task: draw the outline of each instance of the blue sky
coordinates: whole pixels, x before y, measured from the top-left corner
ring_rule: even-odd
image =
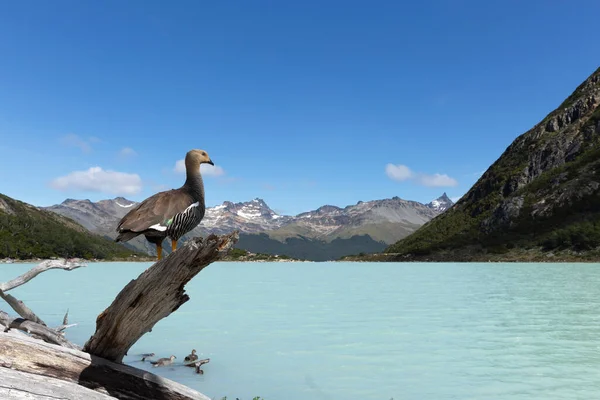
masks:
[[[434,1],[412,2],[372,1],[220,1],[58,1],[0,2],[0,192],[41,207],[57,203],[68,197],[96,200],[121,195],[139,201],[158,191],[180,186],[184,178],[175,165],[192,148],[206,149],[219,168],[204,172],[208,206],[214,206],[225,200],[246,201],[259,196],[280,213],[294,214],[328,204],[343,206],[365,200],[398,197],[427,202],[444,192],[459,198],[518,135],[529,129],[553,109],[599,66],[598,23],[599,1],[578,1],[569,6],[560,1]]]

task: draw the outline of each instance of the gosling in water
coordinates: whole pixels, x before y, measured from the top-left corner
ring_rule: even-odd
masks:
[[[142,357],[141,361],[145,361],[147,357],[148,358],[154,357],[155,353],[144,353],[140,355],[142,356]]]
[[[154,367],[162,366],[166,366],[171,365],[176,357],[177,356],[172,355],[168,358],[161,358],[154,362],[150,362],[152,363]]]
[[[194,348],[189,355],[184,358],[184,361],[188,362],[192,362],[197,360],[198,358],[197,354],[196,356],[196,351]]]

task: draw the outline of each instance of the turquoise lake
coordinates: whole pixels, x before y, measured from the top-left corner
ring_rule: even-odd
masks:
[[[310,263],[220,263],[211,264],[185,287],[191,299],[169,317],[161,321],[132,348],[125,362],[190,386],[211,397],[247,400],[259,395],[268,400],[338,399],[342,400],[459,399],[588,399],[600,397],[600,264],[563,264]],[[151,263],[89,263],[87,267],[71,271],[51,270],[9,293],[24,301],[50,325],[59,325],[67,307],[70,321],[79,325],[68,330],[67,338],[82,345],[95,330],[95,317],[106,308],[125,284],[136,277]],[[202,376],[180,365],[193,347],[202,358],[210,357]],[[174,367],[153,368],[135,355],[154,351],[159,357],[178,356]],[[33,264],[0,264],[0,281],[6,281],[28,270]],[[0,309],[15,314],[0,299]]]

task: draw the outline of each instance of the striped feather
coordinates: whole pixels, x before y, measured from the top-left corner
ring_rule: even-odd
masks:
[[[171,224],[168,227],[166,233],[171,239],[177,241],[182,236],[196,227],[201,221],[205,212],[204,208],[200,206],[199,202],[196,202],[188,207],[182,212],[175,215],[172,220]]]

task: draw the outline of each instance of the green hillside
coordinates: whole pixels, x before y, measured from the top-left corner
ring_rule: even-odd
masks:
[[[556,109],[530,130],[517,138],[454,207],[430,221],[414,233],[386,249],[385,253],[394,253],[391,259],[471,260],[488,259],[490,255],[504,255],[508,258],[525,251],[549,258],[561,253],[584,258],[593,258],[599,256],[600,231],[600,67],[587,79]]]
[[[29,259],[33,258],[72,257],[105,259],[126,258],[133,255],[140,256],[146,256],[135,252],[115,243],[108,239],[91,233],[73,221],[48,211],[41,210],[33,206],[0,194],[0,258]]]

